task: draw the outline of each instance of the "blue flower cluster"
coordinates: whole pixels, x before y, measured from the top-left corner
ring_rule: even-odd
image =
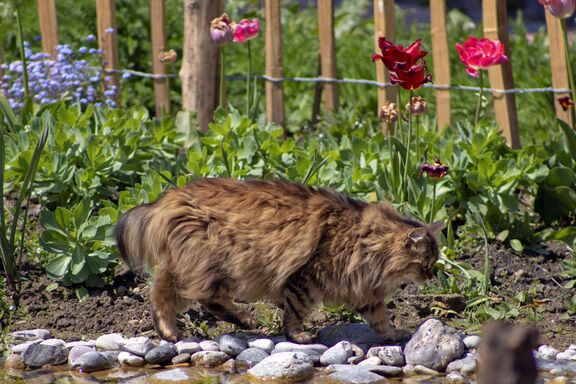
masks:
[[[33,53],[26,41],[25,48],[30,93],[36,103],[48,104],[63,100],[77,101],[83,106],[93,103],[97,105],[105,104],[111,107],[115,107],[116,103],[114,99],[118,90],[116,86],[109,83],[109,79],[99,67],[101,60],[102,51],[94,48],[81,47],[75,51],[68,45],[58,45],[55,60],[44,52]],[[23,64],[20,60],[1,65],[5,75],[0,79],[0,89],[7,98],[12,108],[17,110],[23,108],[24,94]],[[86,41],[93,41],[89,36]],[[102,86],[103,81],[106,85]]]

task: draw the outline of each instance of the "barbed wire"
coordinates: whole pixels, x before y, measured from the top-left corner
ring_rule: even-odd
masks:
[[[292,82],[307,83],[326,83],[347,84],[368,85],[375,86],[379,88],[386,88],[396,86],[388,82],[382,83],[377,81],[364,79],[348,79],[346,78],[340,79],[321,77],[284,77],[278,78],[266,75],[258,75],[252,77],[256,79],[268,81],[274,83]],[[561,89],[550,87],[542,87],[540,88],[517,88],[507,89],[483,88],[483,91],[504,94],[550,93],[569,93],[570,89]],[[106,74],[113,73],[128,74],[143,78],[156,79],[177,78],[178,74],[152,74],[144,72],[126,69],[115,70],[105,69]],[[423,87],[428,88],[446,90],[455,90],[479,92],[481,88],[476,86],[423,84]],[[246,76],[225,76],[226,80],[246,80]]]

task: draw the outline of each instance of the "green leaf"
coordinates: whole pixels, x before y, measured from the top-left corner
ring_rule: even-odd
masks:
[[[87,258],[86,261],[90,269],[93,274],[100,274],[106,272],[109,262],[109,255],[103,252],[95,251],[90,254]]]
[[[69,254],[71,247],[71,243],[66,235],[57,230],[44,230],[41,235],[39,240],[40,244],[46,251],[50,253],[61,254]]]
[[[11,131],[15,131],[16,125],[18,124],[17,121],[16,117],[11,107],[10,106],[8,101],[3,92],[0,92],[0,110],[2,113],[1,115],[5,117],[7,123],[10,130]]]
[[[496,236],[496,240],[502,242],[506,240],[509,234],[509,229],[508,231],[507,229],[502,231]]]
[[[73,209],[74,223],[77,229],[78,228],[87,221],[90,215],[91,211],[91,202],[89,198],[85,198]]]
[[[75,290],[75,292],[76,296],[80,302],[86,302],[89,297],[89,295],[87,289],[84,287],[80,287]]]
[[[59,284],[57,283],[51,283],[53,284],[49,284],[45,289],[47,292],[51,292],[55,290],[59,287]]]
[[[65,255],[60,255],[51,260],[46,267],[46,271],[49,277],[55,278],[59,278],[65,275],[72,260],[71,256]]]
[[[567,123],[560,119],[557,119],[557,121],[566,138],[565,144],[568,150],[568,152],[572,154],[574,160],[576,160],[576,132]]]
[[[520,240],[516,239],[512,239],[510,242],[512,249],[519,253],[522,253],[524,249],[524,247]]]

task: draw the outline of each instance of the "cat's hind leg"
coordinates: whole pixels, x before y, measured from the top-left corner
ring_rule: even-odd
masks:
[[[224,293],[220,293],[209,300],[199,300],[199,303],[215,316],[221,320],[232,323],[244,329],[254,329],[259,326],[258,322],[253,318],[248,310],[236,304],[232,301],[231,297]]]
[[[316,289],[303,281],[298,279],[293,279],[293,282],[289,283],[285,288],[283,325],[286,338],[294,342],[304,344],[312,342],[313,338],[312,334],[303,330],[303,322],[306,317],[320,301],[320,296]]]
[[[154,278],[151,290],[152,313],[155,329],[161,338],[172,342],[176,342],[178,338],[178,330],[176,324],[176,316],[181,303],[174,285],[174,276],[169,266],[165,265],[160,265],[155,269]]]
[[[411,337],[411,333],[404,329],[395,328],[390,320],[388,310],[383,302],[376,303],[371,303],[355,308],[355,311],[363,317],[374,331],[391,341],[397,341],[406,340]]]

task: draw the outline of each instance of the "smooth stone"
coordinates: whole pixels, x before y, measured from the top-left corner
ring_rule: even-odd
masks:
[[[229,355],[234,357],[238,355],[244,350],[248,348],[246,340],[242,338],[229,335],[223,335],[220,339],[219,346],[221,351],[226,353]]]
[[[259,348],[250,347],[244,350],[236,357],[236,361],[246,364],[248,367],[252,367],[263,360],[270,355],[265,351]]]
[[[477,335],[472,335],[464,337],[463,342],[466,348],[469,349],[473,349],[477,348],[481,341],[481,337]]]
[[[68,350],[62,346],[56,346],[37,344],[32,344],[21,354],[24,364],[29,367],[40,367],[47,364],[54,365],[59,365],[67,362],[68,354]]]
[[[151,364],[162,365],[170,365],[172,358],[178,355],[178,351],[176,347],[173,343],[165,343],[161,344],[147,352],[144,357],[146,361]]]
[[[380,375],[389,377],[398,376],[402,375],[403,371],[400,367],[389,366],[379,365],[355,365],[339,364],[330,365],[327,369],[329,372],[350,371],[366,371],[376,373]]]
[[[348,358],[352,357],[353,353],[352,348],[350,343],[346,341],[341,341],[328,349],[321,355],[320,360],[321,365],[342,364],[347,362]]]
[[[299,349],[291,352],[299,352],[307,354],[313,364],[319,363],[320,361],[321,353],[315,350],[307,349]],[[288,351],[284,351],[275,349],[272,351],[272,355],[280,353],[284,353]]]
[[[371,372],[377,373],[384,376],[389,377],[401,376],[403,374],[403,370],[402,367],[384,365],[380,365],[375,367],[371,368]]]
[[[275,343],[271,340],[270,339],[260,338],[261,339],[249,340],[248,342],[248,346],[252,348],[258,348],[270,354],[275,347]]]
[[[120,350],[131,353],[135,355],[143,357],[151,350],[155,347],[154,343],[150,340],[146,338],[143,338],[147,340],[131,341],[130,340],[125,344],[120,346]]]
[[[95,342],[97,348],[102,350],[109,351],[119,351],[122,345],[126,344],[126,340],[121,334],[117,333],[112,333],[114,334],[109,334],[103,335],[97,338]]]
[[[357,365],[361,366],[366,365],[382,365],[382,361],[379,357],[375,356],[371,356],[358,363]]]
[[[546,359],[556,359],[556,357],[559,352],[558,350],[550,346],[544,345],[543,345],[538,348],[538,353],[541,358]]]
[[[415,367],[413,365],[409,364],[408,364],[401,368],[404,376],[408,377],[416,375]]]
[[[232,358],[229,359],[229,360],[222,364],[217,367],[218,370],[230,373],[235,373],[236,371],[236,361]]]
[[[421,325],[405,347],[404,352],[406,363],[413,365],[421,365],[436,371],[443,371],[450,362],[459,358],[465,353],[465,347],[460,336],[455,329],[444,325],[442,322],[436,319],[429,319]]]
[[[187,353],[191,355],[202,350],[202,348],[198,342],[190,341],[180,341],[175,344],[179,354]]]
[[[112,366],[116,366],[118,362],[118,357],[121,352],[122,351],[101,351],[100,353],[106,357]]]
[[[194,353],[191,357],[191,361],[192,365],[198,366],[202,366],[208,368],[215,367],[224,363],[230,358],[226,353],[219,351],[202,351]]]
[[[272,379],[304,380],[312,377],[314,373],[314,368],[312,362],[307,354],[300,352],[280,352],[272,355],[266,358],[247,371],[251,375],[261,380]]]
[[[572,357],[576,355],[576,351],[574,350],[568,349],[564,351],[557,354],[556,357],[557,360],[570,360]]]
[[[472,365],[476,368],[476,358],[473,354],[469,354],[463,358],[459,359],[453,361],[448,364],[445,370],[448,373],[455,371],[456,371],[460,372],[463,368],[464,366],[468,365],[468,366]]]
[[[136,336],[138,337],[133,337],[126,339],[126,344],[143,344],[151,340],[147,337],[143,336]]]
[[[468,380],[460,373],[456,371],[454,371],[449,373],[446,377],[446,382],[452,384],[464,384],[468,383]]]
[[[387,383],[388,382],[385,378],[375,373],[368,371],[355,371],[349,370],[351,371],[340,371],[329,374],[328,377],[335,380],[346,383],[355,384]]]
[[[171,361],[173,365],[182,364],[186,364],[190,363],[191,355],[190,353],[180,353],[171,360],[173,361]]]
[[[274,351],[281,352],[298,352],[302,350],[311,350],[316,352],[320,354],[324,353],[328,348],[328,346],[319,343],[315,344],[298,344],[291,342],[280,342],[275,345]]]
[[[384,365],[395,366],[401,367],[405,365],[405,359],[403,351],[402,352],[402,347],[398,346],[385,346],[379,351],[378,356],[382,361]]]
[[[414,365],[414,371],[419,374],[426,375],[433,375],[435,376],[440,374],[438,371],[434,370],[422,365]]]
[[[49,339],[47,339],[41,342],[40,344],[44,345],[48,345],[60,347],[65,347],[66,344],[64,340],[53,338]]]
[[[218,342],[210,340],[205,340],[200,342],[199,341],[200,348],[201,346],[202,351],[220,351],[220,347]]]
[[[78,341],[68,342],[64,345],[67,349],[71,349],[76,346],[83,346],[95,348],[95,341],[93,340],[89,340],[91,341]]]
[[[41,338],[40,340],[36,340],[27,342],[21,344],[15,345],[11,348],[11,351],[14,353],[22,353],[30,346],[34,344],[38,344],[42,342]]]
[[[80,372],[90,372],[108,369],[112,367],[113,365],[108,358],[104,353],[94,351],[84,354],[74,361],[73,367],[77,367]]]
[[[148,379],[151,381],[174,382],[183,381],[190,382],[191,378],[186,371],[180,368],[176,368],[167,370],[157,373],[153,375]]]
[[[87,353],[95,351],[93,347],[79,345],[73,347],[69,350],[68,357],[68,365],[74,365],[74,363],[78,358]]]
[[[50,330],[44,329],[32,329],[34,330],[29,330],[17,331],[9,333],[10,338],[16,341],[31,341],[40,339],[43,340],[49,339],[51,336]]]
[[[348,363],[351,364],[357,364],[366,359],[366,355],[363,349],[361,348],[355,344],[351,344],[351,347],[353,352],[353,356],[348,359]]]
[[[368,345],[373,344],[383,344],[387,340],[372,330],[367,324],[357,323],[347,324],[331,325],[323,328],[319,331],[316,339],[317,342],[330,347],[341,341],[347,341],[356,345],[364,344]]]
[[[24,363],[21,355],[17,353],[13,353],[8,356],[4,362],[4,368],[7,368],[21,370],[25,369],[25,365]]]
[[[121,366],[137,367],[141,367],[145,365],[145,361],[143,357],[136,355],[126,351],[123,351],[118,354],[118,361]]]

